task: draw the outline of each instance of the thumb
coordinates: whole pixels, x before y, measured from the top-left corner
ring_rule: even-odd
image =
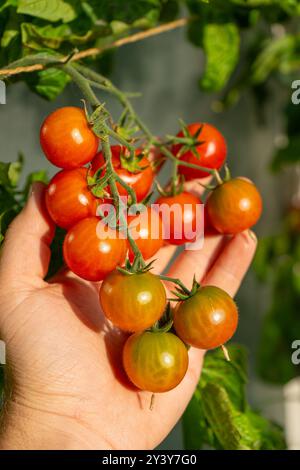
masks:
[[[43,280],[47,272],[50,259],[50,250],[49,246],[53,238],[55,227],[48,214],[45,205],[44,198],[45,184],[38,182],[34,182],[27,203],[23,209],[10,225],[5,236],[5,240],[1,250],[0,265],[0,278],[3,283],[4,279],[12,284],[21,283],[37,284],[37,280]]]

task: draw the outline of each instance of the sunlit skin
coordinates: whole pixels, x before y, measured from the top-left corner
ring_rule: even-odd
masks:
[[[158,210],[162,216],[165,228],[165,242],[175,245],[181,245],[190,242],[195,241],[197,235],[201,228],[201,223],[200,218],[203,217],[201,210],[201,200],[193,194],[183,191],[183,192],[174,196],[162,196],[158,198],[155,204],[159,205]]]
[[[43,280],[47,272],[50,254],[49,246],[54,232],[54,226],[43,208],[44,186],[35,183],[26,207],[12,223],[7,233],[0,259],[0,324],[1,338],[6,342],[7,360],[10,365],[12,392],[7,398],[0,438],[0,449],[153,449],[167,436],[184,411],[193,393],[199,378],[203,355],[203,350],[190,348],[188,370],[182,382],[170,392],[156,394],[153,410],[148,410],[152,393],[137,390],[130,385],[122,367],[122,352],[125,336],[107,324],[99,303],[99,285],[79,278],[68,270],[61,271],[49,282]],[[205,238],[203,249],[181,252],[166,271],[175,252],[176,246],[164,246],[155,256],[154,272],[164,272],[170,276],[180,278],[187,286],[191,286],[194,273],[199,282],[218,286],[226,290],[231,296],[235,294],[255,252],[256,244],[254,235],[247,231],[231,238],[216,234]],[[187,188],[200,196],[201,188],[198,181],[188,183]]]
[[[91,129],[87,121],[84,111],[77,107],[64,107],[56,110],[49,115],[44,121],[41,127],[40,134],[40,142],[44,153],[48,160],[54,165],[60,168],[69,169],[79,167],[88,163],[95,157],[98,148],[99,140]]]
[[[123,362],[126,373],[135,386],[141,389],[156,393],[166,392],[176,387],[183,379],[186,373],[188,366],[188,354],[187,349],[183,342],[173,334],[168,332],[145,332],[141,333],[137,333],[129,337],[125,344],[123,352]]]
[[[145,211],[135,217],[128,216],[128,223],[129,229],[137,245],[143,256],[144,260],[147,260],[155,255],[163,245],[164,241],[164,231],[162,218],[155,210],[148,206]],[[128,254],[131,262],[134,258],[134,254],[129,242],[128,245],[129,250]]]
[[[250,181],[243,178],[234,178],[222,184],[212,191],[207,201],[207,211],[209,219],[215,229],[224,234],[235,234],[247,229],[256,224],[260,217],[262,212],[262,199],[255,185]]]
[[[92,194],[87,185],[87,169],[83,168],[69,170],[62,170],[53,177],[48,186],[45,195],[47,208],[50,215],[54,222],[61,228],[68,229],[84,218],[92,216],[96,216],[98,203],[96,198]]]
[[[138,166],[142,170],[132,172],[127,169],[122,167],[120,157],[120,152],[128,156],[128,150],[119,145],[111,146],[112,159],[113,167],[121,179],[135,191],[137,200],[139,202],[145,198],[149,192],[152,186],[154,177],[154,173],[147,157],[145,156],[140,160]],[[105,160],[102,152],[100,151],[92,161],[91,174],[93,174],[101,167],[105,166]],[[117,181],[117,186],[120,196],[128,196],[126,189]],[[105,169],[102,170],[101,175],[102,177],[105,173]],[[109,186],[105,189],[110,192]],[[135,152],[140,153],[139,149]]]
[[[158,277],[150,272],[128,275],[122,273],[116,270],[109,274],[105,279],[101,286],[99,296],[102,309],[106,317],[116,326],[124,331],[135,332],[144,330],[152,326],[162,315],[166,306],[166,292],[163,284]]]
[[[238,311],[235,303],[229,295],[223,290],[217,287],[211,286],[200,288],[198,292],[187,300],[179,304],[175,310],[174,315],[174,326],[177,334],[185,343],[198,348],[206,350],[215,348],[224,344],[232,337],[236,330],[238,322]]]
[[[192,150],[185,151],[180,157],[180,159],[188,163],[212,169],[219,169],[225,162],[227,154],[227,147],[226,142],[222,134],[212,125],[205,123],[195,123],[187,125],[187,127],[191,136],[195,135],[201,126],[203,127],[197,139],[197,143],[199,140],[199,145],[196,145],[194,149],[197,155],[194,154]],[[208,173],[202,170],[199,170],[179,165],[179,173],[185,176],[186,180],[207,177]],[[181,150],[183,144],[175,144],[172,148],[172,154],[177,155]],[[176,135],[179,137],[184,137],[182,130]]]
[[[64,258],[67,265],[71,271],[84,279],[92,281],[99,281],[103,280],[105,276],[119,265],[123,263],[127,251],[126,242],[118,233],[108,227],[103,225],[97,217],[90,217],[80,221],[68,231],[64,241],[63,248]]]

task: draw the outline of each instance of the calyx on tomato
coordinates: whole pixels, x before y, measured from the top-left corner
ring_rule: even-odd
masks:
[[[196,281],[195,275],[194,274],[193,280],[192,287],[190,290],[184,286],[184,287],[177,286],[175,287],[175,291],[171,291],[175,296],[175,298],[171,299],[168,300],[173,301],[183,301],[188,299],[197,293],[201,286],[199,285],[201,284]]]
[[[120,154],[120,160],[121,166],[122,168],[127,170],[132,173],[138,173],[147,168],[148,165],[143,167],[139,165],[141,161],[144,157],[145,156],[143,152],[137,153],[136,151],[133,156],[125,153],[127,152],[125,151],[121,151]]]
[[[181,128],[183,135],[183,137],[174,136],[170,136],[172,141],[177,144],[183,144],[176,156],[178,159],[184,154],[190,150],[196,158],[200,160],[200,157],[196,147],[203,145],[205,141],[198,140],[199,136],[200,136],[203,129],[204,124],[201,124],[194,134],[191,133],[187,125],[183,121],[179,121],[181,122]]]
[[[155,185],[158,192],[161,196],[166,197],[170,197],[175,196],[180,194],[184,191],[184,187],[185,179],[183,175],[177,175],[176,180],[172,180],[170,185],[169,188],[164,189],[156,179],[155,181]]]
[[[151,331],[156,332],[165,332],[163,333],[170,331],[173,325],[173,316],[170,302],[168,302],[166,306],[165,310],[162,316],[150,329]]]
[[[87,176],[87,183],[90,190],[95,197],[100,198],[108,198],[111,196],[105,188],[108,186],[110,176],[109,173],[106,173],[102,176],[100,176],[103,170],[103,166],[96,171],[94,175],[91,175],[89,170]]]

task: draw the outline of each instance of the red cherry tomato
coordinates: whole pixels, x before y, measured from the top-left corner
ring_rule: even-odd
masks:
[[[117,145],[111,147],[113,167],[121,179],[126,183],[135,191],[138,203],[146,197],[150,190],[154,179],[154,174],[149,161],[145,156],[141,159],[138,165],[141,169],[141,171],[131,172],[127,169],[122,167],[120,157],[121,153],[127,156],[128,150],[124,147]],[[92,163],[91,172],[92,176],[97,170],[105,165],[105,160],[102,152],[99,152],[93,160]],[[117,182],[117,185],[120,196],[128,196],[127,192],[121,184]],[[104,169],[100,176],[104,176],[105,171]],[[109,186],[106,190],[110,193]],[[138,149],[136,153],[141,153]]]
[[[180,157],[180,160],[207,168],[214,169],[219,169],[224,163],[226,159],[227,151],[226,141],[221,133],[212,125],[205,123],[194,123],[187,126],[187,128],[191,136],[194,136],[202,125],[202,129],[196,141],[200,143],[194,148],[198,156],[195,155],[191,149],[187,149]],[[206,177],[210,174],[202,170],[198,170],[180,165],[178,168],[179,169],[179,173],[185,176],[186,180]],[[183,144],[175,144],[172,148],[172,152],[175,156],[181,151]],[[179,137],[184,137],[182,130],[176,135]]]
[[[212,191],[207,200],[207,211],[210,222],[220,233],[229,234],[235,234],[243,231],[253,226],[258,220],[262,212],[262,199],[255,185],[251,182],[242,178],[234,178],[222,184]]]
[[[142,254],[143,258],[146,260],[152,257],[163,246],[164,240],[164,234],[162,218],[155,210],[148,206],[145,211],[134,217],[128,216],[128,225],[131,235]],[[128,244],[129,250],[129,260],[133,262],[134,254],[129,242]]]
[[[101,286],[99,295],[101,306],[106,317],[116,326],[125,331],[135,332],[144,330],[152,326],[162,315],[166,306],[166,294],[164,286],[160,279],[149,271],[144,273],[130,274],[125,274],[115,270],[106,277]]]
[[[43,123],[40,132],[40,140],[41,146],[47,158],[51,163],[60,168],[69,169],[77,168],[84,165],[93,159],[98,149],[98,139],[89,126],[84,111],[76,107],[64,107],[56,110],[49,115]]]
[[[201,207],[201,200],[192,194],[187,192],[183,192],[174,196],[162,196],[156,200],[157,208],[162,215],[164,227],[165,239],[168,243],[176,245],[181,245],[186,243],[195,241],[199,236],[202,225],[201,218],[203,218]]]
[[[92,216],[96,216],[97,207],[98,203],[96,199],[87,187],[87,169],[83,168],[69,170],[62,170],[53,177],[46,190],[46,205],[49,213],[54,222],[61,228],[68,229],[77,223],[81,219]]]
[[[211,286],[206,286],[201,288],[191,297],[177,306],[174,313],[174,327],[178,336],[187,344],[202,349],[212,349],[220,346],[224,344],[232,337],[236,330],[238,322],[238,311],[235,303],[231,297],[223,290],[217,287]]]
[[[125,344],[123,352],[123,362],[124,368],[129,378],[137,388],[155,393],[166,392],[174,388],[181,382],[185,375],[188,367],[188,354],[186,346],[178,337],[171,333],[167,332],[144,332],[134,334],[128,338]]]
[[[63,249],[65,261],[70,270],[82,278],[92,281],[100,281],[104,279],[107,274],[123,263],[126,253],[126,241],[121,237],[120,233],[113,230],[106,226],[96,217],[90,217],[80,221],[69,230],[64,241]]]

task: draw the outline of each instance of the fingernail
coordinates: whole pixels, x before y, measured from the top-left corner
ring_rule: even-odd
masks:
[[[248,230],[249,237],[254,241],[257,242],[257,237],[255,233],[251,230]]]

